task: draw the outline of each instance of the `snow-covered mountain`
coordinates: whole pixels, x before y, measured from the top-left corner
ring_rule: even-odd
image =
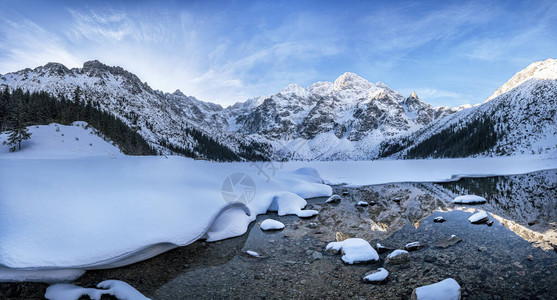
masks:
[[[476,153],[463,153],[469,155],[495,155],[538,154],[556,151],[557,147],[557,59],[548,59],[544,61],[534,63],[516,74],[502,86],[483,104],[461,111],[432,123],[411,135],[390,141],[383,145],[397,145],[391,149],[401,150],[393,157],[409,157],[452,156],[446,150],[451,147],[449,143],[458,144],[462,147],[480,143],[479,147],[480,151]],[[463,139],[454,140],[457,135]]]
[[[153,90],[145,83],[141,82],[137,76],[119,67],[111,67],[103,64],[98,61],[85,62],[82,68],[67,69],[64,65],[57,63],[50,63],[34,69],[26,69],[12,73],[0,75],[0,86],[3,90],[6,85],[12,90],[19,88],[33,92],[45,91],[52,95],[72,100],[76,99],[76,89],[80,89],[79,96],[80,100],[93,103],[101,109],[109,112],[121,119],[131,127],[137,129],[144,138],[163,153],[170,153],[169,147],[176,151],[180,148],[190,152],[197,156],[207,156],[202,149],[213,148],[213,152],[227,152],[227,159],[252,158],[245,154],[247,146],[253,143],[246,139],[236,139],[234,135],[222,134],[215,135],[216,130],[207,131],[203,128],[212,128],[217,114],[223,110],[220,105],[201,101],[193,97],[186,96],[178,90],[171,94]]]
[[[217,153],[225,152],[228,158],[261,159],[343,160],[348,159],[370,159],[381,157],[459,156],[463,153],[434,153],[424,145],[441,148],[430,139],[444,140],[455,131],[454,138],[468,134],[469,144],[464,137],[459,140],[467,146],[476,146],[477,136],[489,133],[489,141],[477,146],[482,149],[478,154],[506,154],[542,152],[555,148],[556,127],[557,61],[551,59],[535,63],[517,74],[501,87],[483,105],[453,108],[435,107],[421,101],[414,92],[407,98],[380,82],[373,83],[353,73],[345,73],[332,82],[317,82],[306,88],[292,83],[276,94],[255,98],[224,108],[217,104],[201,101],[178,90],[173,93],[165,93],[152,89],[133,74],[119,67],[109,67],[97,61],[86,62],[82,68],[69,69],[60,64],[53,63],[0,76],[0,87],[19,88],[31,91],[45,91],[53,95],[73,99],[79,86],[81,100],[97,104],[100,109],[110,112],[137,130],[149,142],[163,153],[180,152],[213,158],[214,152],[208,153],[207,149],[218,148]]]
[[[228,130],[268,142],[274,147],[276,159],[289,158],[310,160],[353,159],[375,158],[380,143],[386,139],[413,132],[434,121],[458,110],[444,107],[435,108],[421,101],[414,92],[407,99],[383,83],[372,83],[353,73],[345,73],[333,82],[317,82],[306,88],[292,83],[276,94],[251,100],[228,107],[222,112],[228,121]]]

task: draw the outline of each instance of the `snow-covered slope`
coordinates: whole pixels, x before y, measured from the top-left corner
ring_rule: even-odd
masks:
[[[90,127],[84,122],[74,122],[72,126],[67,126],[56,124],[33,126],[28,127],[32,139],[22,141],[22,151],[9,152],[9,146],[4,144],[8,137],[8,133],[0,134],[0,157],[21,158],[27,159],[32,158],[52,159],[53,158],[74,158],[98,156],[111,157],[115,157],[123,155],[119,149],[109,141],[105,140],[94,128]]]
[[[468,130],[469,134],[463,137],[462,143],[488,142],[484,135],[474,137],[473,133],[480,127],[471,125],[475,120],[486,121],[493,123],[488,132],[496,137],[489,147],[477,154],[486,155],[505,155],[553,153],[557,152],[557,60],[550,59],[534,63],[514,76],[494,93],[484,104],[463,110],[432,123],[409,136],[402,142],[396,139],[389,142],[404,144],[403,150],[393,156],[399,158],[408,154],[414,148],[425,144],[432,143],[432,138],[444,131],[453,134],[458,131]],[[438,153],[443,151],[442,147],[437,147],[433,149]],[[437,156],[435,152],[426,152],[425,157],[430,155]]]
[[[232,150],[241,155],[240,147],[244,144],[245,140],[237,140],[227,134],[221,134],[215,127],[215,114],[224,109],[219,105],[201,101],[193,97],[186,96],[178,90],[171,94],[153,90],[145,83],[141,82],[137,76],[119,67],[111,67],[96,61],[85,62],[82,68],[67,69],[64,65],[56,63],[50,63],[34,69],[26,69],[12,73],[0,75],[0,85],[2,89],[7,86],[11,89],[21,88],[33,92],[44,91],[55,96],[64,97],[75,101],[78,87],[80,101],[91,103],[121,119],[131,127],[137,129],[140,134],[149,142],[164,153],[171,153],[168,149],[161,144],[167,143],[190,150],[196,154],[196,146],[204,147],[202,138],[196,133],[200,132],[211,137],[220,143],[228,145]],[[210,132],[204,129],[211,128]]]

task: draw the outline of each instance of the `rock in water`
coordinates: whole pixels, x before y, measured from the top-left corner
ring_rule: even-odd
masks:
[[[262,258],[262,256],[257,252],[250,250],[249,250],[245,252],[249,257],[258,258]]]
[[[489,220],[488,222],[487,220],[487,225],[490,226],[491,226],[495,223],[494,222],[493,220]]]
[[[395,250],[386,257],[385,263],[390,264],[402,264],[409,263],[410,261],[410,256],[408,251],[398,249],[396,250]]]
[[[340,203],[341,199],[342,198],[338,195],[333,195],[327,199],[326,202],[327,203]]]
[[[388,277],[389,273],[386,269],[382,268],[379,268],[379,269],[372,271],[366,273],[362,280],[365,283],[376,283],[374,284],[382,283],[386,282]]]
[[[366,263],[375,262],[379,260],[379,255],[368,242],[360,238],[349,238],[339,242],[331,242],[326,246],[326,250],[336,252],[341,251],[343,255],[342,258],[343,262],[349,264],[362,263]]]
[[[280,230],[284,228],[286,226],[281,222],[276,220],[270,219],[266,219],[260,224],[260,228],[265,231],[272,230]]]
[[[405,249],[408,251],[416,251],[421,249],[425,247],[425,245],[420,242],[413,242],[405,245]]]
[[[486,203],[486,199],[482,197],[474,195],[462,195],[464,196],[459,196],[454,199],[453,202],[455,204],[482,204]]]
[[[450,237],[443,240],[437,243],[435,246],[439,248],[446,248],[450,246],[454,245],[461,242],[462,240],[461,238],[455,235],[451,235]]]
[[[390,248],[386,247],[379,243],[376,244],[376,249],[379,254],[380,254],[393,250]]]
[[[485,211],[481,211],[472,215],[468,220],[473,224],[479,224],[487,222],[489,218],[486,212]]]
[[[369,205],[369,203],[365,201],[360,201],[356,204],[359,206],[363,206],[364,207]]]
[[[433,222],[437,223],[441,223],[446,221],[446,219],[444,217],[440,216],[435,218],[434,217]]]
[[[461,294],[461,289],[459,284],[452,278],[449,278],[442,281],[433,284],[420,287],[413,290],[411,298],[413,300],[460,300]]]

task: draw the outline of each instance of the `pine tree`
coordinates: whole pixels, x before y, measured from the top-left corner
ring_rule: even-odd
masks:
[[[21,142],[24,140],[30,139],[31,133],[30,134],[27,127],[26,127],[24,122],[25,116],[21,100],[20,98],[12,115],[12,128],[9,132],[8,141],[8,145],[11,146],[10,151],[13,152],[17,150],[21,150]]]

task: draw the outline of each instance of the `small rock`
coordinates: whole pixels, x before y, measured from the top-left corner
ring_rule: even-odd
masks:
[[[523,268],[523,266],[518,262],[514,262],[513,265],[519,268]]]
[[[349,194],[349,192],[347,191],[343,191],[342,194],[344,196],[348,196]]]
[[[416,251],[421,249],[425,247],[425,245],[420,242],[413,242],[405,245],[405,249],[408,251]]]
[[[262,257],[263,259],[263,256],[257,252],[250,250],[246,251],[245,253],[248,257],[261,259]]]
[[[480,246],[478,249],[479,252],[483,252],[487,251],[487,248],[484,246]]]
[[[306,250],[305,254],[306,252],[306,255],[312,255],[313,254],[313,250]]]
[[[461,242],[462,240],[461,238],[455,235],[451,235],[450,237],[443,240],[437,243],[435,246],[439,248],[446,248]]]
[[[527,223],[529,224],[527,225],[532,226],[538,223],[538,220],[536,219],[534,220],[532,220]]]
[[[392,200],[397,203],[401,201],[402,199],[402,197],[394,197]]]
[[[380,254],[393,250],[390,248],[386,247],[379,243],[376,244],[376,249],[379,255]]]
[[[328,198],[325,202],[328,203],[340,203],[341,201],[341,197],[338,195],[332,195],[332,196]]]
[[[312,254],[313,261],[314,260],[319,260],[323,258],[323,256],[321,252],[315,251]]]
[[[438,260],[437,259],[435,256],[427,255],[424,257],[424,261],[429,263],[433,263]]]
[[[434,217],[433,222],[438,223],[442,223],[446,221],[446,219],[444,217],[440,216],[439,216],[435,218]]]
[[[374,270],[366,273],[362,280],[365,283],[372,283],[377,284],[386,282],[388,278],[389,273],[386,269],[382,268],[378,268],[377,270]]]
[[[263,221],[262,221],[260,225],[261,230],[267,231],[274,230],[280,230],[284,228],[285,226],[282,222],[275,220],[271,219],[267,219]]]
[[[468,219],[472,224],[479,224],[487,222],[489,218],[486,212],[485,211],[481,211],[474,214]]]
[[[488,222],[487,220],[487,225],[491,227],[494,223],[494,221],[493,220],[489,220]]]
[[[296,261],[286,260],[285,263],[288,264],[294,265],[292,264],[297,264],[297,262]]]
[[[318,226],[318,224],[313,222],[310,223],[305,226],[311,229],[316,229]]]
[[[360,206],[364,207],[369,205],[369,203],[365,201],[360,201],[356,204],[359,206]]]
[[[533,259],[533,255],[529,254],[531,255],[528,255],[527,259],[530,261],[533,261],[534,257]]]
[[[410,262],[410,256],[408,252],[407,251],[398,249],[399,250],[394,250],[393,252],[388,255],[385,261],[386,264],[405,264]]]

